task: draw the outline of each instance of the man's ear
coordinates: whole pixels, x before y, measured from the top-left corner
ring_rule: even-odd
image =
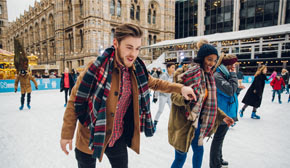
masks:
[[[114,48],[116,49],[117,48],[119,44],[116,38],[114,38],[113,43]]]

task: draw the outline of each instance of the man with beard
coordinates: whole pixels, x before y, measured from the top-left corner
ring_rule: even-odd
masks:
[[[109,160],[112,167],[124,168],[128,168],[128,157],[127,146],[139,154],[140,152],[140,132],[144,132],[147,137],[153,136],[154,131],[151,117],[150,106],[150,94],[149,89],[157,90],[163,92],[172,93],[170,92],[181,93],[187,99],[197,99],[191,87],[186,87],[181,84],[172,83],[151,77],[148,73],[146,68],[142,60],[138,56],[141,45],[142,31],[138,26],[131,24],[123,24],[116,28],[115,36],[112,47],[108,48],[104,51],[103,55],[98,57],[95,62],[90,62],[79,77],[73,89],[65,111],[61,136],[60,144],[63,151],[68,154],[66,147],[68,144],[71,151],[72,149],[72,140],[76,126],[77,120],[79,120],[78,128],[76,138],[76,144],[75,153],[79,168],[94,168],[96,164],[96,157],[102,162],[104,152]]]

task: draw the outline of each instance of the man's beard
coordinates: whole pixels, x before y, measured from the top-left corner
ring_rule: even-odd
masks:
[[[118,59],[123,66],[125,66],[124,61],[121,57],[120,54],[121,56],[120,52],[121,54],[120,49],[121,48],[117,47],[117,54],[116,54]]]

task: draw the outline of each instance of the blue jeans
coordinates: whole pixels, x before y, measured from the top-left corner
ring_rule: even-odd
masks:
[[[273,90],[272,101],[274,101],[275,97],[275,93],[279,94],[278,95],[278,100],[280,103],[281,99],[281,90]]]
[[[286,87],[286,93],[290,94],[289,93],[289,85],[287,83],[285,87]]]
[[[198,124],[198,128],[195,130],[195,134],[194,138],[191,143],[192,151],[193,149],[192,166],[194,168],[201,168],[203,156],[204,150],[203,146],[198,146],[198,141],[200,133],[200,124]],[[175,159],[171,166],[171,168],[182,168],[185,162],[187,156],[187,152],[180,152],[182,151],[175,150]]]

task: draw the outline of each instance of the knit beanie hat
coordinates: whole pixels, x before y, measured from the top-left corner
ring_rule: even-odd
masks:
[[[197,57],[194,58],[194,62],[202,64],[204,60],[205,57],[209,55],[214,54],[218,56],[218,54],[217,50],[214,46],[210,45],[208,41],[205,39],[201,39],[197,44],[197,48],[199,48],[199,50],[197,54]]]
[[[236,63],[238,59],[235,55],[229,54],[228,54],[223,58],[222,63],[222,64],[226,66],[235,64]]]

